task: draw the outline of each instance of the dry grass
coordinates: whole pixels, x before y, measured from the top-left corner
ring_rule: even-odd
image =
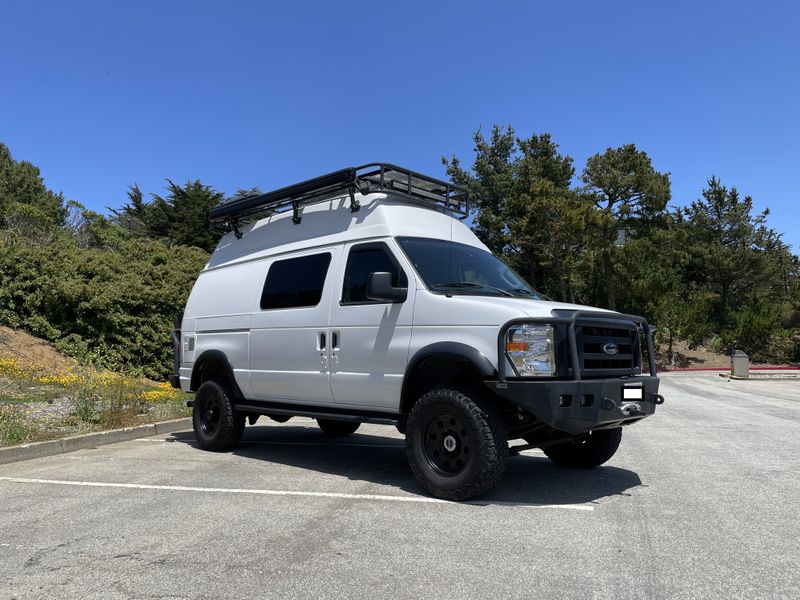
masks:
[[[14,358],[24,364],[36,365],[44,369],[52,371],[67,371],[78,366],[78,362],[60,353],[48,342],[22,331],[0,326],[0,357]]]
[[[673,346],[674,357],[672,363],[668,365],[667,356],[667,345],[663,344],[658,347],[656,353],[658,366],[660,370],[691,368],[696,368],[725,369],[730,368],[730,357],[723,354],[714,353],[703,347],[698,347],[692,348],[684,341],[676,341]]]

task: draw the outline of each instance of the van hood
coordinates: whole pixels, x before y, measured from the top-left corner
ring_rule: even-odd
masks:
[[[549,317],[553,316],[553,311],[588,311],[602,313],[616,313],[606,309],[584,305],[544,300],[539,300],[516,298],[509,298],[501,297],[496,300],[502,302],[525,313],[523,316],[528,316],[536,318]]]
[[[513,319],[526,318],[537,319],[554,317],[553,311],[589,311],[601,314],[614,314],[614,311],[583,305],[542,300],[465,294],[455,294],[451,297],[426,294],[416,301],[424,304],[415,309],[415,323],[422,325],[430,325],[446,323],[453,325],[468,325],[499,326]]]

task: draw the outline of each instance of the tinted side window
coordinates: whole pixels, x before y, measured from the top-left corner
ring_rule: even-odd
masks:
[[[331,253],[324,253],[277,261],[270,266],[263,289],[260,304],[261,309],[272,309],[316,306],[320,301],[326,276],[331,259]]]
[[[407,285],[407,279],[384,244],[368,244],[353,247],[349,254],[344,277],[342,299],[342,303],[362,303],[371,302],[366,295],[368,275],[373,272],[388,272],[392,274],[392,286],[401,287]]]

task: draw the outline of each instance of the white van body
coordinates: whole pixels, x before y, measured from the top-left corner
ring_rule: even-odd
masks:
[[[393,424],[406,434],[409,463],[416,478],[433,495],[453,500],[472,498],[493,486],[504,473],[508,453],[538,446],[559,465],[583,468],[598,466],[610,458],[620,444],[621,428],[651,415],[663,400],[658,391],[651,330],[644,318],[600,309],[545,300],[491,252],[455,214],[469,215],[468,190],[382,162],[361,167],[345,169],[265,194],[251,194],[225,201],[211,211],[211,219],[228,229],[191,290],[179,330],[172,331],[176,352],[172,385],[197,394],[191,402],[196,439],[204,450],[231,450],[243,436],[246,418],[253,425],[261,415],[280,422],[297,415],[312,416],[326,435],[352,435],[362,422]],[[643,371],[642,341],[646,344],[649,373]],[[527,444],[509,448],[507,441],[522,438]]]

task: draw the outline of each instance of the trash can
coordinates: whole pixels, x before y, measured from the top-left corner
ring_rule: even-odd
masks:
[[[731,356],[731,376],[741,378],[749,378],[749,358],[747,354],[739,350],[734,350]]]

